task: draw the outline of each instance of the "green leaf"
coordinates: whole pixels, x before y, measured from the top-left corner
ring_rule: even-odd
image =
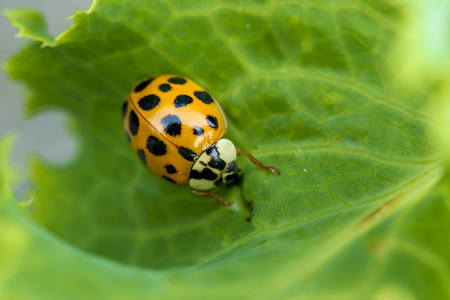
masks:
[[[442,94],[448,83],[444,77],[413,86],[398,79],[403,60],[395,50],[409,28],[411,7],[394,2],[324,1],[320,2],[286,1],[95,1],[90,9],[73,15],[75,24],[55,39],[55,47],[41,48],[41,43],[30,44],[5,65],[12,78],[23,81],[32,92],[26,108],[31,115],[48,108],[63,109],[70,118],[71,128],[79,142],[77,157],[63,166],[36,159],[32,161],[33,201],[27,217],[11,200],[1,209],[3,228],[12,228],[14,234],[0,232],[0,244],[7,245],[0,258],[12,257],[7,267],[0,266],[0,288],[3,298],[19,293],[25,298],[146,298],[232,298],[297,299],[438,298],[450,297],[449,236],[445,230],[443,240],[437,232],[449,227],[449,191],[444,174],[444,159],[437,133],[440,127],[430,115],[427,105]],[[192,194],[189,189],[179,189],[144,170],[127,145],[121,125],[120,108],[131,87],[141,79],[164,73],[182,74],[200,83],[219,100],[229,120],[228,138],[269,165],[279,168],[282,176],[267,173],[241,158],[238,162],[245,173],[239,185],[218,191],[225,200],[237,203],[229,210],[210,200]],[[14,26],[28,28],[28,18],[17,10]]]
[[[51,46],[54,42],[54,38],[49,34],[47,30],[47,26],[45,18],[39,11],[32,9],[20,9],[8,10],[4,12],[5,16],[11,24],[19,29],[19,33],[15,36],[18,37],[27,38],[33,40],[41,42],[43,46]]]

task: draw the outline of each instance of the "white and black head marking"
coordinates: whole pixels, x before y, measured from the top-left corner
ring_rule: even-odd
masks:
[[[211,146],[202,153],[195,162],[191,169],[189,183],[192,188],[196,190],[209,190],[225,184],[233,182],[236,178],[238,170],[236,163],[236,149],[233,143],[227,139],[222,139]]]

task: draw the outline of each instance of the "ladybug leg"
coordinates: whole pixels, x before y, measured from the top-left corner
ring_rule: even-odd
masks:
[[[217,202],[223,206],[228,207],[232,205],[234,203],[232,202],[226,202],[222,200],[220,196],[212,191],[198,191],[194,189],[191,188],[192,192],[197,195],[210,197],[215,198]]]
[[[258,167],[269,171],[272,173],[276,173],[280,176],[280,172],[277,168],[263,165],[261,162],[257,160],[254,156],[249,153],[248,152],[237,149],[236,148],[238,157],[239,156],[243,154],[247,156],[247,157],[252,163]]]

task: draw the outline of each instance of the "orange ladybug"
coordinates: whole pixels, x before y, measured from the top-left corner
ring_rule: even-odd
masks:
[[[236,149],[231,141],[223,138],[227,130],[227,121],[220,105],[206,90],[190,79],[176,75],[162,75],[142,81],[133,88],[122,107],[122,116],[125,133],[133,151],[144,165],[152,172],[171,182],[181,186],[190,185],[194,193],[215,198],[221,205],[228,206],[232,204],[223,201],[213,190],[219,187],[235,182],[239,171],[236,162],[236,157],[242,154],[246,155],[254,164],[273,173],[281,174],[276,168],[265,166],[250,154],[244,151]]]

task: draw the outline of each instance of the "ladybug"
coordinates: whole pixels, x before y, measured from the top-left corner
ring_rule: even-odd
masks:
[[[223,201],[214,191],[218,187],[236,182],[239,170],[236,163],[236,156],[246,155],[254,165],[274,173],[280,174],[277,168],[265,166],[249,153],[236,148],[230,140],[223,138],[227,130],[227,121],[220,105],[205,89],[190,79],[176,75],[161,75],[157,77],[144,80],[133,87],[122,107],[122,116],[125,133],[133,151],[144,165],[152,172],[173,183],[182,186],[189,184],[195,194],[213,197],[222,205],[227,206],[232,204]]]

